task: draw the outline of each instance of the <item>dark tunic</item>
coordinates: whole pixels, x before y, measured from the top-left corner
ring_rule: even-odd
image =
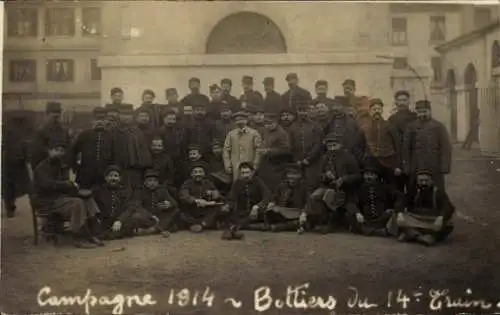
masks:
[[[220,119],[220,114],[221,108],[229,106],[227,105],[229,104],[225,101],[224,100],[220,101],[216,101],[212,100],[208,106],[207,115],[211,120],[216,121]]]
[[[310,104],[312,100],[312,97],[310,92],[305,89],[298,86],[296,88],[292,89],[290,89],[283,94],[282,97],[282,105],[285,106],[294,112],[296,112],[297,108],[297,105],[302,104]]]
[[[163,105],[157,104],[147,103],[143,103],[139,108],[139,109],[143,109],[144,108],[148,110],[150,114],[150,121],[153,129],[159,128],[162,124],[161,117],[161,109]]]
[[[251,128],[254,129],[259,132],[259,134],[261,137],[262,138],[266,130],[264,123],[260,123],[258,124],[252,121],[247,125]]]
[[[215,123],[215,139],[217,140],[223,145],[226,138],[226,137],[230,131],[236,128],[236,126],[233,120],[231,119],[223,120],[225,119],[218,119]]]
[[[261,161],[258,172],[259,176],[270,190],[274,191],[275,187],[280,183],[286,163],[292,162],[292,156],[290,150],[290,141],[288,133],[280,126],[277,126],[277,128],[273,130],[266,130],[263,137],[263,143],[262,147],[270,151],[263,155]]]
[[[229,94],[223,94],[223,100],[226,101],[226,102],[231,109],[233,113],[237,112],[237,111],[241,110],[241,102],[235,97]]]
[[[287,183],[283,181],[275,188],[274,192],[273,201],[277,206],[282,207],[291,208],[302,209],[306,206],[309,195],[305,183],[301,182],[297,183],[295,186],[291,186]]]
[[[173,182],[175,173],[174,164],[172,159],[167,152],[161,152],[157,153],[151,152],[152,160],[152,167],[159,175],[159,181],[161,185],[166,184],[168,188],[174,186]]]
[[[152,141],[152,140],[156,134],[156,130],[152,123],[148,123],[150,124],[137,124],[137,128],[141,130],[149,149],[150,146]]]
[[[251,180],[248,181],[239,179],[234,182],[227,197],[227,202],[230,206],[235,217],[242,218],[247,218],[250,214],[252,207],[257,205],[262,212],[272,199],[272,194],[263,182],[255,175]]]
[[[360,178],[360,171],[359,166],[355,158],[350,151],[341,148],[340,150],[331,152],[326,152],[321,159],[319,172],[320,172],[318,183],[319,187],[331,188],[335,187],[331,180],[327,178],[326,173],[329,171],[333,173],[336,178],[342,178],[343,180],[345,189],[352,189],[359,180]]]
[[[52,123],[47,123],[46,125],[37,130],[35,134],[31,144],[30,157],[30,164],[33,169],[42,161],[47,157],[47,150],[49,142],[55,142],[64,143],[69,147],[71,139],[68,130],[61,125]]]
[[[393,209],[397,212],[404,211],[404,195],[394,187],[383,183],[379,181],[373,183],[363,183],[359,189],[357,195],[357,205],[360,212],[364,217],[366,223],[378,223],[380,219],[387,209]]]
[[[449,220],[455,211],[455,207],[450,200],[446,192],[443,191],[436,187],[430,187],[423,190],[417,190],[417,193],[413,202],[410,206],[408,210],[411,213],[419,215],[436,217],[439,216],[443,216],[444,221]]]
[[[211,151],[212,143],[215,133],[215,125],[209,119],[204,118],[202,119],[195,119],[191,122],[187,128],[186,133],[188,146],[191,145],[197,145],[201,147],[201,151],[202,155],[206,155]]]
[[[211,180],[205,178],[202,181],[198,182],[192,179],[189,179],[183,183],[179,191],[179,197],[181,205],[181,210],[186,213],[195,218],[201,218],[205,216],[204,208],[197,208],[195,201],[197,199],[203,199],[208,201],[212,200],[209,191],[217,191],[216,187]]]
[[[180,102],[184,104],[189,106],[202,105],[206,106],[210,103],[210,99],[205,95],[200,93],[198,94],[191,94],[193,93],[186,95]]]
[[[135,126],[124,125],[120,125],[112,131],[112,142],[113,140],[111,159],[113,164],[118,165],[122,170],[131,168],[144,169],[151,166],[151,157],[149,149],[150,147],[149,134],[144,132],[139,128]]]
[[[159,216],[164,212],[169,212],[173,209],[177,209],[178,205],[177,201],[171,196],[166,188],[160,186],[153,190],[143,187],[140,193],[141,206],[147,210],[150,214]],[[164,201],[168,201],[171,205],[169,209],[164,210],[159,208],[158,204]]]
[[[330,115],[323,116],[317,115],[314,120],[314,122],[318,125],[321,130],[323,135],[327,135],[329,126],[330,126],[331,120],[332,119],[330,116]]]
[[[104,170],[111,163],[112,151],[112,135],[110,131],[103,129],[87,129],[79,134],[71,149],[70,156],[70,162],[72,167],[76,172],[76,182],[83,188],[87,188],[88,189],[103,182],[104,178]],[[78,164],[78,160],[79,154],[81,157]]]
[[[344,147],[351,151],[351,152],[360,163],[362,161],[364,156],[366,143],[365,137],[363,131],[359,127],[357,122],[352,118],[344,114],[340,114],[342,115],[333,116],[326,130],[326,134],[333,133],[340,136]]]
[[[125,224],[129,221],[133,212],[137,209],[139,201],[131,195],[130,191],[120,184],[115,186],[104,183],[101,186],[97,186],[93,189],[94,199],[100,210],[102,230],[109,230],[115,221],[119,221]]]
[[[264,101],[264,108],[266,112],[279,112],[282,107],[282,99],[280,94],[273,90],[274,91],[266,92],[266,93]]]
[[[175,124],[177,125],[169,126],[164,125],[158,132],[161,137],[162,137],[165,150],[172,158],[175,161],[179,159],[184,160],[186,156],[187,145],[186,130],[179,124]]]
[[[244,110],[250,108],[248,107],[255,106],[259,107],[263,106],[264,102],[264,98],[260,92],[253,90],[249,90],[251,91],[244,92],[240,97],[240,102],[241,106],[240,110]]]
[[[326,96],[318,96],[312,100],[313,105],[314,104],[322,102],[323,103],[327,105],[329,109],[331,109],[335,103],[334,99],[331,98]]]
[[[408,109],[409,110],[398,110],[397,112],[390,116],[388,120],[391,125],[397,130],[399,138],[402,142],[405,131],[409,124],[416,120],[417,119],[417,115],[413,112]]]
[[[395,128],[388,122],[382,119],[378,120],[371,120],[365,131],[365,136],[367,144],[367,155],[376,158],[385,167],[392,168],[401,167],[401,141]]]

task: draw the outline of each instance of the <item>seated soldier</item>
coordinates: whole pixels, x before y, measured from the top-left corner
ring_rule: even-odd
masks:
[[[250,229],[265,230],[264,217],[264,212],[267,206],[272,199],[271,193],[262,181],[256,176],[254,176],[254,170],[252,164],[247,162],[242,162],[238,168],[238,178],[233,184],[227,198],[227,204],[221,209],[229,215],[229,228],[222,235],[222,239],[230,240],[231,239],[241,239],[244,235],[238,230],[243,229]]]
[[[439,189],[432,180],[432,176],[431,172],[425,171],[420,171],[417,175],[417,193],[412,203],[406,212],[399,212],[397,218],[397,224],[400,230],[399,241],[416,241],[428,246],[445,239],[453,230],[454,226],[451,220],[456,208],[451,202],[446,192]]]
[[[73,243],[76,247],[83,248],[90,248],[104,245],[94,234],[98,222],[96,215],[100,210],[89,192],[79,191],[78,185],[69,179],[69,168],[63,163],[66,152],[66,143],[54,141],[48,144],[48,158],[39,163],[34,172],[34,191],[32,199],[32,203],[37,212],[41,214],[59,214],[64,219],[70,220],[73,239]]]
[[[285,178],[276,188],[273,199],[267,206],[267,210],[264,215],[265,221],[269,226],[272,231],[297,230],[300,213],[304,211],[308,198],[307,187],[305,183],[302,179],[302,168],[296,164],[291,164],[287,166],[285,173]]]
[[[106,239],[116,239],[133,236],[133,228],[132,215],[139,207],[138,200],[134,200],[130,190],[123,185],[120,168],[115,165],[109,165],[104,172],[104,183],[94,188],[94,198],[99,207],[101,223],[100,234],[101,238]]]
[[[321,161],[320,168],[320,178],[318,188],[312,193],[305,211],[301,215],[300,219],[301,231],[306,228],[311,229],[318,227],[324,233],[330,232],[333,223],[340,224],[342,220],[345,209],[344,205],[349,202],[352,197],[352,189],[354,185],[359,179],[359,168],[356,160],[352,153],[343,147],[340,137],[334,134],[330,134],[325,139],[327,150]]]
[[[152,169],[146,171],[144,177],[144,185],[140,193],[141,208],[135,216],[136,226],[139,230],[139,234],[147,234],[160,232],[164,236],[168,236],[170,232],[176,230],[179,217],[178,203],[170,194],[164,186],[160,185],[158,172]]]
[[[404,195],[394,187],[384,183],[381,177],[381,169],[374,163],[368,163],[363,171],[363,177],[361,185],[355,196],[355,203],[349,204],[347,217],[349,222],[350,231],[358,234],[384,236],[397,235],[397,226],[395,226],[395,211],[400,212],[404,210]]]
[[[174,178],[174,171],[173,162],[170,156],[166,151],[164,145],[163,139],[159,136],[155,136],[152,140],[150,149],[152,158],[152,167],[159,175],[158,179],[161,185],[167,188],[169,192],[172,196],[177,196],[177,190],[175,187],[173,182]]]
[[[202,230],[216,227],[216,222],[222,202],[222,198],[219,192],[211,181],[206,176],[206,164],[202,162],[192,164],[190,173],[191,178],[184,182],[179,191],[179,196],[181,204],[181,219],[185,225],[186,223],[192,232],[197,233],[201,232]]]
[[[222,154],[223,150],[222,145],[218,140],[214,140],[212,144],[212,153],[207,157],[209,172],[210,177],[218,190],[224,195],[229,191],[231,185],[232,179],[230,175],[225,172],[223,158]]]

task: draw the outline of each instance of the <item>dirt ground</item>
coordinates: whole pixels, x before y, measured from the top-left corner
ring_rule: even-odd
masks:
[[[86,311],[84,304],[63,307],[40,306],[36,299],[40,289],[48,285],[52,290],[52,296],[84,296],[89,288],[96,297],[109,296],[109,301],[116,295],[151,295],[156,305],[124,307],[121,313],[218,314],[268,314],[427,314],[442,301],[441,308],[434,311],[443,314],[455,314],[462,312],[481,314],[500,312],[499,256],[496,244],[500,241],[500,168],[500,161],[474,157],[469,154],[457,153],[452,173],[447,179],[449,192],[458,210],[455,222],[457,230],[445,244],[430,248],[412,244],[403,244],[391,239],[361,237],[342,233],[327,235],[297,235],[293,233],[246,233],[246,240],[226,242],[220,240],[220,232],[208,232],[203,235],[194,235],[187,232],[176,233],[169,239],[152,236],[109,242],[106,247],[93,250],[81,250],[65,245],[56,248],[43,242],[37,247],[33,246],[31,215],[25,198],[19,201],[19,211],[16,219],[2,219],[2,249],[0,310],[9,314],[21,314],[47,312],[70,312],[83,315]],[[336,297],[335,310],[292,308],[278,304],[266,310],[265,302],[254,304],[254,294],[259,287],[269,286],[275,299],[285,299],[287,286],[299,286],[309,282],[306,296]],[[492,304],[488,311],[475,307],[454,308],[446,304],[446,294],[433,301],[429,295],[447,289],[450,299],[484,299]],[[358,300],[380,305],[369,309],[352,305],[355,287],[358,292]],[[90,314],[111,314],[113,306],[96,306],[88,308]],[[179,292],[185,288],[191,291],[191,300],[185,301]],[[226,298],[242,303],[240,309]],[[409,300],[405,309],[403,303],[405,295]],[[387,297],[392,294],[393,299],[389,306]],[[214,297],[212,305],[208,305],[210,295]],[[202,298],[207,286],[210,292]],[[175,299],[170,296],[179,293]]]

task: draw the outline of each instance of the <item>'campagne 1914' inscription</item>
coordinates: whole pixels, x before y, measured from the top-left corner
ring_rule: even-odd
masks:
[[[474,297],[471,289],[466,289],[462,296],[453,296],[448,289],[437,289],[406,291],[400,289],[388,291],[384,298],[376,300],[372,298],[368,294],[353,286],[348,287],[347,297],[342,300],[331,294],[315,295],[309,293],[310,283],[305,283],[295,286],[289,286],[284,290],[277,290],[267,286],[262,286],[255,289],[251,298],[253,302],[249,305],[244,303],[242,299],[231,296],[219,297],[208,286],[201,290],[181,289],[169,289],[165,295],[153,297],[151,293],[127,295],[123,294],[105,295],[96,295],[90,288],[82,295],[74,295],[68,296],[58,295],[48,286],[41,288],[37,296],[37,302],[40,307],[49,308],[51,312],[61,308],[74,307],[82,307],[85,314],[91,314],[91,308],[111,308],[113,314],[118,315],[128,313],[132,310],[143,309],[147,311],[148,307],[182,309],[193,307],[210,309],[217,303],[221,303],[229,309],[250,309],[258,313],[278,314],[290,310],[316,310],[325,311],[325,314],[333,314],[337,311],[347,310],[354,314],[370,313],[374,311],[386,314],[404,314],[413,308],[430,312],[443,312],[447,310],[460,313],[469,313],[489,311],[494,312],[500,310],[500,301],[492,301],[482,298]]]

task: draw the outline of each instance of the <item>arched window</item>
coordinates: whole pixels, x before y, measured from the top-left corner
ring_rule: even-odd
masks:
[[[256,13],[248,12],[240,12],[226,17],[219,22],[212,30],[208,38],[206,49],[206,54],[242,54],[265,53],[287,53],[287,47],[283,36],[277,25],[265,16]]]
[[[478,97],[478,91],[476,87],[477,78],[477,74],[474,65],[470,62],[465,69],[464,77],[465,91],[467,94],[468,103],[469,111],[469,133],[471,133],[471,138],[472,142],[476,142],[479,140],[479,136],[477,120],[479,116]]]
[[[500,47],[498,39],[493,42],[492,51],[492,68],[500,67]]]

